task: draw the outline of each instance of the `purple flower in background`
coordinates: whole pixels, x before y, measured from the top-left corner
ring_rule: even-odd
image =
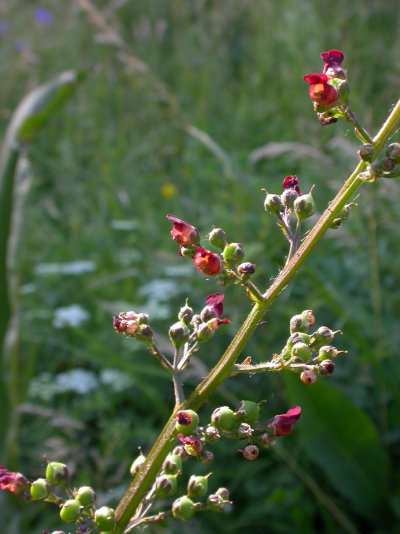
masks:
[[[45,8],[43,7],[36,7],[34,11],[34,17],[37,22],[47,25],[47,24],[51,24],[53,20],[53,16],[51,12]]]
[[[8,29],[8,24],[6,20],[4,19],[0,19],[0,36],[5,35],[7,33]]]

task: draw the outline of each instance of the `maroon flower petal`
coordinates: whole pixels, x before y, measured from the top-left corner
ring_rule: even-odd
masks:
[[[222,303],[224,299],[224,295],[219,293],[215,293],[208,296],[207,295],[206,301],[206,305],[212,307],[215,311],[219,318],[223,313],[223,305]]]
[[[293,426],[299,418],[301,413],[301,406],[294,406],[288,410],[285,414],[281,414],[277,415],[270,420],[269,425],[273,430],[276,437],[282,436],[291,432]]]
[[[173,227],[171,231],[171,236],[178,244],[182,246],[195,245],[199,243],[200,237],[198,230],[193,226],[179,218],[169,213],[166,217],[173,223]]]
[[[323,61],[329,65],[333,64],[338,65],[336,64],[341,64],[344,58],[344,57],[343,53],[339,50],[335,49],[332,49],[326,52],[322,52],[320,55]]]
[[[304,76],[303,77],[304,81],[305,81],[311,84],[325,84],[327,83],[329,78],[326,74],[320,73],[310,73]]]

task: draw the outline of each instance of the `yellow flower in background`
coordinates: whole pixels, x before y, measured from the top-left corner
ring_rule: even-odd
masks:
[[[160,188],[160,192],[162,197],[167,200],[171,198],[177,194],[177,189],[175,185],[171,182],[165,182]]]

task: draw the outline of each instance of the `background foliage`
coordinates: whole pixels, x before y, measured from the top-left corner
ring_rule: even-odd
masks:
[[[297,173],[306,192],[315,183],[315,198],[321,212],[357,161],[355,137],[344,123],[322,129],[314,116],[302,74],[321,70],[320,51],[335,47],[344,50],[355,110],[374,133],[398,96],[400,33],[400,11],[396,0],[322,3],[315,0],[252,1],[98,1],[96,5],[117,34],[97,28],[80,1],[41,3],[16,0],[0,7],[1,132],[5,129],[13,111],[25,92],[68,68],[89,70],[85,83],[29,148],[27,164],[33,182],[25,207],[17,267],[22,315],[19,322],[21,370],[17,384],[20,402],[18,414],[13,414],[16,433],[3,448],[21,471],[32,477],[40,475],[46,458],[66,461],[75,473],[77,483],[93,483],[103,502],[115,503],[129,482],[128,467],[139,446],[150,447],[174,400],[169,382],[140,344],[113,334],[110,316],[125,308],[148,312],[159,335],[164,336],[186,296],[199,309],[216,287],[177,255],[164,214],[173,213],[199,227],[204,236],[213,225],[225,227],[230,240],[243,242],[249,259],[257,264],[256,282],[264,288],[281,266],[287,248],[272,218],[262,211],[262,187],[279,194],[283,176]],[[235,403],[242,398],[266,399],[265,418],[298,403],[304,407],[302,421],[282,445],[264,453],[257,462],[246,463],[229,444],[216,447],[218,458],[213,484],[230,486],[234,503],[231,515],[204,514],[189,525],[154,526],[147,532],[241,532],[244,528],[272,532],[393,532],[400,513],[399,463],[400,459],[399,390],[398,267],[400,219],[397,206],[400,185],[395,181],[365,186],[349,221],[340,229],[329,233],[290,286],[282,293],[247,348],[255,361],[267,358],[284,344],[291,315],[312,307],[319,323],[343,330],[340,345],[350,353],[341,359],[334,376],[309,388],[291,377],[269,376],[231,379],[200,414],[204,422],[217,404]],[[227,288],[225,310],[232,321],[199,356],[187,388],[211,367],[250,308],[239,289]],[[57,511],[7,501],[0,504],[10,532],[39,532],[58,525]],[[46,8],[51,16],[44,21],[34,9]]]

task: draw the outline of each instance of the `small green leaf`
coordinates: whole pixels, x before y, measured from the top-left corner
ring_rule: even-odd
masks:
[[[304,386],[297,376],[288,375],[284,378],[289,399],[292,403],[301,405],[302,409],[301,419],[296,427],[296,432],[307,456],[321,468],[337,492],[346,498],[348,502],[360,515],[369,519],[381,519],[390,513],[388,509],[388,477],[386,457],[380,442],[377,430],[367,415],[327,382],[322,380],[310,386]]]

